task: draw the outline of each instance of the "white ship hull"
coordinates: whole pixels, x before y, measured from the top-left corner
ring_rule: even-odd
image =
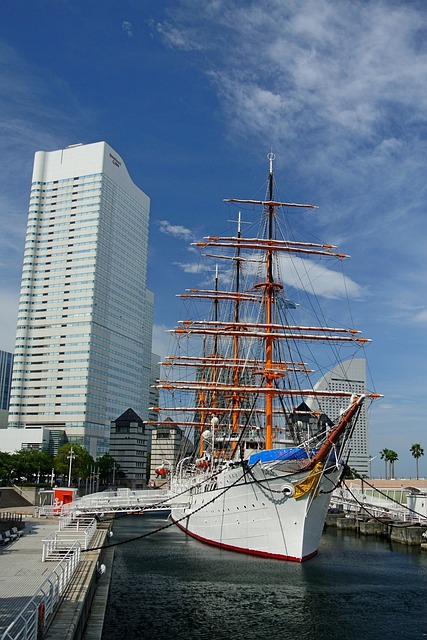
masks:
[[[181,529],[198,540],[218,547],[248,554],[289,561],[302,562],[317,553],[333,488],[341,475],[342,469],[335,466],[315,481],[309,490],[299,497],[295,497],[295,486],[302,483],[309,475],[309,471],[292,475],[292,482],[284,476],[279,463],[274,468],[270,465],[258,465],[249,473],[243,474],[241,468],[222,471],[214,481],[201,482],[196,478],[192,482],[191,494],[187,505],[172,508],[171,517]],[[173,490],[182,504],[185,489],[190,487],[187,483],[175,484]]]

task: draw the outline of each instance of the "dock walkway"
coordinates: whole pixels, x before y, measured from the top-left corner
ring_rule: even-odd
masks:
[[[64,592],[59,606],[44,636],[48,640],[74,640],[78,638],[87,638],[87,640],[101,640],[103,621],[109,586],[109,575],[111,568],[113,551],[104,552],[99,549],[83,553],[78,566]],[[27,520],[23,536],[5,546],[0,546],[0,639],[4,632],[31,600],[55,568],[56,562],[42,562],[43,539],[58,530],[58,519],[34,518]],[[99,528],[90,547],[103,546],[108,534],[108,528]],[[96,570],[100,562],[106,563],[107,571],[105,575],[100,577]]]
[[[45,537],[57,530],[58,526],[57,520],[45,520],[32,519],[27,521],[23,536],[5,546],[0,546],[0,636],[33,597],[52,571],[52,563],[42,561],[42,542]]]

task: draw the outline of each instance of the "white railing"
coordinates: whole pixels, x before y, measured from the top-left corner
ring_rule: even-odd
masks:
[[[68,513],[73,510],[73,506],[75,503],[71,502],[66,504],[59,507],[52,505],[46,505],[35,507],[35,517],[45,517],[49,518],[60,517]]]
[[[51,505],[47,505],[38,508],[36,515],[50,517],[68,517],[70,522],[75,518],[82,518],[86,514],[97,514],[101,516],[108,513],[136,513],[144,511],[158,511],[167,510],[174,506],[185,506],[188,502],[188,497],[183,489],[183,496],[177,496],[167,490],[141,490],[120,489],[112,492],[101,492],[87,495],[63,506],[61,509],[55,508]],[[194,478],[194,484],[200,482],[200,478]]]
[[[45,637],[45,631],[50,623],[59,604],[62,594],[69,583],[80,560],[80,545],[76,544],[64,557],[62,561],[58,564],[33,597],[2,634],[0,640],[36,640],[41,637]]]
[[[83,549],[88,549],[91,541],[96,534],[97,526],[96,520],[92,517],[77,517],[74,512],[70,512],[59,520],[59,529],[57,533],[57,539],[63,541],[69,540],[67,541],[77,540],[81,542]]]
[[[351,486],[351,489],[337,488],[331,498],[331,507],[337,507],[342,508],[345,513],[357,513],[361,515],[369,515],[375,517],[383,517],[387,516],[395,520],[406,522],[420,522],[425,519],[410,511],[403,502],[399,504],[395,499],[393,494],[388,498],[385,490],[382,492],[386,495],[380,495],[376,489],[363,489],[359,487]]]
[[[60,518],[59,527],[58,531],[53,532],[43,539],[42,560],[44,562],[48,560],[57,553],[62,553],[64,549],[71,549],[76,542],[86,551],[89,547],[91,542],[97,531],[97,524],[95,518],[76,518],[73,514],[69,514],[63,518]]]
[[[43,539],[42,556],[42,563],[56,557],[55,556],[59,553],[68,558],[70,554],[78,552],[80,558],[80,551],[82,546],[79,540],[74,539],[67,539],[63,540],[57,537],[57,532],[55,532]]]
[[[145,509],[168,509],[168,499],[172,496],[168,491],[156,490],[138,490],[120,489],[113,492],[103,492],[87,495],[71,503],[76,514],[82,515],[86,512],[94,513],[98,513],[142,511]]]

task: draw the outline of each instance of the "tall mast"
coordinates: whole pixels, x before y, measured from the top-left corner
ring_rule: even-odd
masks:
[[[205,392],[202,389],[199,398],[200,404],[202,408],[200,415],[200,430],[199,451],[199,455],[202,456],[204,452],[204,442],[201,436],[205,427],[205,422],[207,417]],[[213,315],[213,319],[215,323],[218,322],[219,316],[219,301],[217,296],[218,290],[218,283],[219,279],[218,274],[218,265],[216,265],[215,270],[214,286]],[[209,400],[210,408],[215,410],[217,402],[217,393],[215,387],[217,376],[217,368],[214,367],[210,369],[212,377],[209,381],[212,385],[212,391]],[[218,335],[216,332],[213,337],[213,347],[210,355],[215,358],[218,356]],[[207,381],[206,374],[206,370],[204,366],[202,366],[202,375],[201,380],[203,384]],[[206,342],[204,346],[205,356],[206,354]]]
[[[313,372],[297,353],[299,342],[362,345],[368,341],[356,329],[290,323],[290,318],[281,322],[276,311],[278,300],[285,292],[276,262],[281,256],[313,256],[334,258],[340,260],[349,256],[337,252],[334,245],[277,238],[279,223],[276,210],[281,207],[315,209],[315,205],[276,201],[273,168],[275,154],[268,153],[269,171],[264,200],[225,199],[225,202],[262,206],[263,223],[261,233],[251,238],[242,233],[241,211],[238,215],[237,232],[229,236],[208,236],[193,245],[205,250],[214,246],[213,254],[205,252],[206,257],[233,261],[232,291],[220,290],[217,267],[212,289],[189,289],[179,297],[204,299],[211,302],[208,319],[183,319],[172,332],[178,336],[203,337],[202,355],[171,355],[163,364],[181,375],[158,381],[157,387],[171,393],[182,392],[180,406],[164,406],[155,410],[174,417],[174,424],[199,428],[201,436],[211,419],[212,428],[221,420],[221,430],[216,440],[218,447],[214,452],[214,439],[210,445],[216,458],[228,456],[236,458],[241,430],[250,424],[260,425],[264,417],[264,445],[266,450],[273,449],[273,431],[283,429],[285,404],[295,404],[295,398],[351,398],[350,405],[341,416],[337,425],[329,433],[327,440],[308,464],[313,465],[324,460],[331,448],[337,444],[342,433],[357,415],[362,397],[359,393],[354,401],[352,390],[328,390],[313,388],[301,388],[302,376]],[[256,277],[257,282],[251,286],[243,284],[243,261],[257,263],[262,271],[249,267],[248,272]],[[284,361],[280,356],[282,343],[289,346]],[[254,445],[250,433],[246,443],[247,450]],[[200,455],[204,454],[204,443],[201,437],[199,448]],[[185,379],[187,368],[196,372]],[[226,434],[230,426],[232,431],[229,443]],[[170,424],[170,417],[156,424]],[[188,420],[188,413],[193,414],[193,421]],[[311,412],[297,410],[295,414]],[[232,450],[226,453],[226,446]]]
[[[264,374],[266,383],[266,388],[272,391],[265,394],[265,449],[271,449],[273,445],[273,387],[275,374],[272,372],[273,366],[273,347],[274,339],[272,335],[268,335],[265,339],[265,353],[266,357]],[[273,322],[272,314],[273,306],[274,289],[273,270],[273,252],[269,247],[266,253],[267,265],[266,283],[264,282],[266,303],[266,314],[265,321],[267,326],[266,333],[271,334],[271,326]],[[273,161],[275,157],[274,153],[269,153],[268,158],[270,163],[269,172],[269,203],[266,208],[268,235],[269,240],[273,240],[273,228],[275,212],[272,204],[273,200],[273,186],[274,182],[273,171]]]
[[[215,271],[215,288],[214,311],[214,322],[217,323],[219,318],[219,301],[217,296],[218,290],[218,267],[216,264]],[[216,367],[212,371],[212,380],[214,388],[212,395],[211,401],[211,405],[212,409],[215,409],[217,402],[217,393],[215,389],[215,385],[217,378],[218,372]],[[212,355],[216,358],[218,357],[218,333],[216,332],[214,336],[213,353]]]
[[[232,404],[233,409],[232,416],[232,430],[235,434],[238,430],[239,420],[239,413],[236,409],[239,407],[241,400],[240,395],[233,391]],[[241,268],[240,255],[240,247],[238,243],[237,247],[236,260],[236,293],[240,293],[240,272]],[[233,342],[233,351],[234,361],[238,363],[239,355],[239,336],[235,334]],[[237,297],[234,306],[234,322],[239,323],[239,309],[240,303]],[[235,366],[233,374],[233,383],[235,388],[237,388],[239,384],[239,368]],[[239,210],[238,217],[238,226],[237,237],[241,239],[241,213]]]

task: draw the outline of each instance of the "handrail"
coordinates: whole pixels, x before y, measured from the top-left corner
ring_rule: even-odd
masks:
[[[62,551],[73,546],[74,542],[79,542],[83,549],[87,550],[93,537],[95,536],[97,528],[96,520],[93,518],[82,518],[83,526],[80,526],[80,519],[78,518],[68,520],[69,524],[64,523],[61,529],[61,525],[58,531],[53,532],[43,539],[42,562],[48,561],[50,555],[58,550]]]
[[[0,512],[0,521],[11,521],[22,522],[22,514],[9,511],[2,511],[4,512]]]
[[[33,597],[2,634],[0,640],[36,640],[40,637],[44,637],[45,631],[49,625],[58,606],[62,595],[70,581],[81,557],[81,549],[79,544],[75,543],[70,549],[44,582]]]
[[[331,500],[331,506],[341,507],[345,513],[367,513],[374,517],[383,517],[386,515],[394,520],[416,523],[416,522],[423,523],[426,519],[420,514],[416,514],[407,509],[406,504],[392,502],[386,495],[382,497],[375,495],[376,490],[362,489],[359,487],[352,487],[351,491],[342,488],[334,491]]]
[[[133,491],[126,489],[115,492],[105,492],[86,495],[72,503],[73,507],[80,516],[87,511],[102,513],[120,510],[135,511],[142,510],[158,506],[165,502],[170,495],[168,491],[155,490],[137,490]]]

